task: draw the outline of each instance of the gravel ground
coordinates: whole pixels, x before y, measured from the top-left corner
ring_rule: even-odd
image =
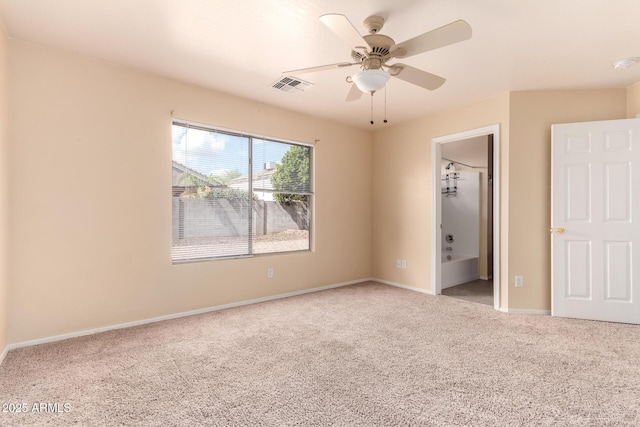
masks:
[[[234,252],[238,253],[246,251],[247,241],[246,237],[228,237],[226,238],[197,238],[174,240],[174,246],[172,256],[174,260],[197,257],[210,257],[225,256],[230,252]],[[309,250],[309,235],[308,230],[287,230],[282,232],[269,234],[255,237],[253,243],[253,254],[283,252],[288,251]],[[225,252],[224,248],[231,249]]]

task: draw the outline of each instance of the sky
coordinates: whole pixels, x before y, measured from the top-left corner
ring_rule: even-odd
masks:
[[[173,125],[172,130],[172,159],[197,171],[207,176],[221,176],[230,171],[238,171],[243,175],[248,173],[249,141],[248,137],[232,135]],[[253,172],[264,170],[264,163],[269,162],[281,163],[282,156],[292,146],[288,144],[253,138]]]

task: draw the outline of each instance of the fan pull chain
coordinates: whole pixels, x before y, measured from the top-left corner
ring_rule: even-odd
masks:
[[[384,91],[384,118],[383,122],[385,123],[389,122],[387,120],[387,91],[386,86],[385,84]]]
[[[372,125],[374,124],[373,117],[373,90],[371,93],[371,113],[370,124]]]

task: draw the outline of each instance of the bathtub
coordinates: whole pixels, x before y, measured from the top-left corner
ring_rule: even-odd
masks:
[[[471,281],[479,279],[478,258],[474,256],[454,255],[444,252],[441,267],[441,288],[443,289]],[[449,257],[452,259],[447,259]]]

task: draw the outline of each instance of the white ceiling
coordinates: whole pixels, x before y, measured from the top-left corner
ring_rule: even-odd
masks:
[[[369,124],[370,100],[368,96],[351,103],[343,102],[350,86],[344,81],[346,76],[355,72],[354,67],[301,75],[314,86],[299,94],[285,93],[272,88],[271,84],[286,70],[350,61],[350,48],[318,20],[319,15],[330,13],[344,13],[362,34],[366,34],[361,23],[367,16],[377,14],[387,19],[381,33],[391,36],[397,43],[458,19],[465,19],[474,30],[471,40],[401,60],[407,64],[447,78],[447,82],[440,88],[431,92],[393,78],[387,86],[387,117],[392,124],[508,91],[575,88],[623,88],[640,80],[640,65],[621,71],[613,69],[612,63],[621,58],[640,55],[640,0],[244,0],[0,0],[0,16],[10,37],[41,43],[95,58],[140,69],[271,104],[366,128],[383,127],[384,91],[375,95],[375,126]]]

